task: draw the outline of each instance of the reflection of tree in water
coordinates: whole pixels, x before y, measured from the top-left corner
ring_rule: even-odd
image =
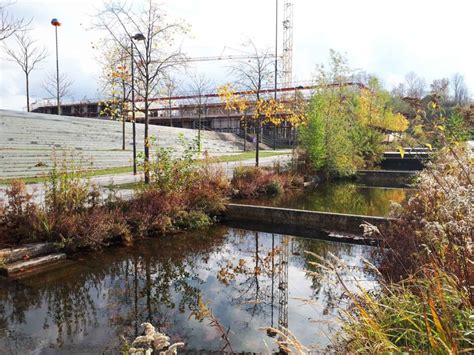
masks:
[[[224,258],[219,261],[220,268],[217,277],[224,284],[232,288],[232,296],[231,303],[242,306],[250,314],[252,318],[256,315],[267,317],[271,314],[273,324],[273,308],[275,300],[275,291],[279,269],[278,256],[281,250],[279,245],[281,236],[271,235],[272,244],[268,243],[270,235],[266,233],[256,232],[249,233],[248,231],[235,229],[233,237],[239,241],[230,241],[229,245],[234,245],[245,246],[241,249],[239,249],[240,259],[235,261],[232,257],[235,253],[229,250],[226,255],[230,258]]]
[[[45,275],[41,276],[32,284],[25,285],[5,280],[0,293],[0,302],[2,306],[0,310],[0,333],[6,334],[12,324],[26,324],[26,312],[32,309],[39,309],[46,304],[46,315],[43,325],[44,330],[52,325],[57,326],[58,332],[57,342],[61,344],[64,340],[64,336],[71,336],[91,325],[96,324],[96,312],[93,299],[91,295],[91,289],[99,289],[101,281],[107,274],[105,270],[101,273],[93,272],[80,273],[73,278],[68,277],[71,269],[53,271],[56,273],[52,283]],[[58,279],[60,283],[54,282]]]
[[[385,216],[389,215],[391,208],[391,202],[402,203],[409,194],[409,190],[398,188],[371,188],[349,182],[331,183],[321,183],[312,189],[298,190],[291,190],[273,199],[254,201],[259,204],[311,210],[368,215],[376,215]]]
[[[198,284],[203,283],[196,275],[196,257],[182,255],[171,258],[162,258],[158,255],[152,256],[148,255],[140,256],[134,255],[131,260],[127,261],[127,270],[123,275],[120,281],[113,285],[108,294],[108,301],[111,318],[116,325],[124,326],[128,328],[121,331],[129,334],[138,335],[140,324],[145,321],[155,324],[160,329],[166,328],[171,321],[171,314],[176,311],[184,313],[187,305],[192,310],[196,305],[200,291],[197,287],[190,284],[191,280]]]
[[[133,329],[128,335],[137,335],[140,323],[146,321],[163,326],[171,319],[168,313],[176,309],[183,313],[186,307],[193,309],[196,305],[200,290],[195,286],[203,282],[197,276],[196,264],[210,252],[224,242],[226,228],[214,228],[209,231],[179,235],[144,241],[131,248],[119,248],[101,253],[87,254],[83,258],[79,257],[76,264],[52,271],[48,274],[39,275],[28,281],[18,283],[7,281],[0,285],[0,336],[7,336],[18,325],[25,324],[27,312],[46,306],[45,329],[53,325],[58,328],[58,345],[63,344],[67,337],[87,332],[91,327],[97,326],[97,320],[95,300],[107,295],[107,310],[110,314],[111,323],[116,326],[118,335]],[[179,302],[174,301],[173,295],[179,295]]]
[[[369,258],[370,252],[368,247],[360,245],[355,245],[347,243],[339,243],[311,240],[307,239],[293,238],[292,243],[293,252],[303,257],[297,259],[303,263],[302,268],[307,270],[306,277],[311,281],[312,295],[312,299],[316,301],[320,301],[323,306],[322,315],[333,314],[336,309],[340,308],[345,301],[345,296],[341,285],[337,282],[336,275],[315,264],[322,262],[315,257],[305,252],[306,251],[313,253],[324,259],[328,259],[331,254],[340,259],[346,261],[348,267],[342,272],[342,277],[348,276],[348,272],[354,275],[360,275],[361,280],[369,275],[363,269],[363,258]],[[349,260],[352,260],[351,265],[349,265]]]
[[[108,293],[108,300],[110,317],[118,328],[124,327],[117,330],[118,335],[123,333],[136,336],[139,332],[141,323],[145,321],[152,323],[161,331],[168,334],[176,329],[170,329],[176,312],[182,313],[186,312],[186,308],[191,311],[196,309],[200,292],[198,285],[204,283],[198,276],[198,272],[202,267],[202,262],[211,251],[223,243],[226,229],[221,228],[212,228],[208,234],[204,232],[160,238],[160,243],[153,243],[152,248],[146,247],[146,251],[141,249],[134,253],[124,264],[125,269],[120,280],[113,284]]]

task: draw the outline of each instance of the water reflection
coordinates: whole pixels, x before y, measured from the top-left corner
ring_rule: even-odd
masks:
[[[413,193],[414,189],[379,187],[371,187],[350,182],[327,182],[310,189],[290,191],[277,198],[271,199],[265,199],[237,201],[237,203],[244,203],[309,210],[375,216],[388,216],[390,212],[392,202],[401,203]]]
[[[257,328],[269,326],[287,325],[304,344],[323,347],[329,343],[325,333],[330,331],[341,301],[342,291],[322,269],[317,275],[307,271],[319,271],[310,263],[314,258],[303,252],[309,250],[323,256],[331,252],[354,266],[361,266],[361,257],[368,257],[368,247],[311,240],[216,226],[207,232],[173,236],[145,241],[133,248],[122,248],[77,257],[70,265],[55,272],[14,283],[2,281],[0,291],[0,350],[10,354],[35,352],[60,353],[77,351],[95,353],[119,351],[120,334],[132,339],[140,332],[139,325],[145,321],[152,322],[160,331],[169,334],[173,341],[185,341],[187,350],[220,350],[226,346],[221,333],[207,321],[190,318],[190,314],[199,311],[199,299],[207,305],[214,316],[228,333],[228,337],[234,351],[266,351],[265,342],[273,347],[273,342]]]

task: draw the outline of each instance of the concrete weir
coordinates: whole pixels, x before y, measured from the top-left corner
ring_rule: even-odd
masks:
[[[378,227],[383,227],[389,225],[390,219],[385,217],[355,215],[336,213],[313,211],[301,210],[275,207],[259,206],[229,203],[227,206],[224,219],[231,222],[249,222],[255,224],[263,224],[285,228],[301,228],[305,229],[337,231],[349,233],[361,236],[364,231],[360,225],[366,222],[372,224]]]
[[[419,171],[410,171],[388,170],[359,170],[356,176],[356,180],[361,183],[373,186],[398,187],[408,187],[412,185]]]

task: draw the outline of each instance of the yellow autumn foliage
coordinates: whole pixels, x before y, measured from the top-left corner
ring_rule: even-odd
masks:
[[[408,128],[409,122],[401,113],[394,113],[388,105],[384,97],[381,95],[368,89],[361,89],[358,99],[358,105],[356,111],[357,118],[362,125],[374,127],[393,132],[403,132]]]
[[[234,90],[230,84],[225,84],[218,89],[218,95],[223,103],[225,103],[225,109],[238,112],[243,113],[251,109],[252,113],[250,116],[245,116],[255,120],[260,119],[261,123],[270,123],[279,126],[285,121],[296,127],[306,123],[307,117],[304,102],[297,102],[289,104],[273,99],[264,99],[260,98],[250,102],[243,94],[239,94]],[[245,95],[251,95],[254,93],[250,92]]]
[[[248,102],[242,95],[238,95],[235,91],[230,84],[225,84],[218,89],[218,95],[222,102],[224,102],[226,110],[234,110],[240,112],[244,112],[248,107]]]

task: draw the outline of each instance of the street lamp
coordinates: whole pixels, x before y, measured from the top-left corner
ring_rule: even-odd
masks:
[[[278,66],[278,0],[276,0],[275,5],[275,53],[274,74],[274,96],[275,104],[277,101],[277,92],[278,84],[277,86]],[[277,149],[276,148],[276,142],[277,128],[275,123],[273,126],[273,150]]]
[[[135,104],[135,100],[134,77],[134,56],[133,51],[134,45],[133,40],[140,41],[145,40],[144,34],[138,33],[131,37],[131,45],[130,50],[131,48],[131,83],[132,105],[132,121],[133,143],[133,172],[135,176],[137,174],[136,149],[136,135]]]
[[[61,23],[55,18],[54,17],[51,21],[51,26],[52,24],[55,28],[56,51],[56,71],[57,101],[57,114],[59,115],[61,114],[60,105],[60,100],[59,73],[58,49],[58,32],[57,30],[60,25],[61,27]]]

